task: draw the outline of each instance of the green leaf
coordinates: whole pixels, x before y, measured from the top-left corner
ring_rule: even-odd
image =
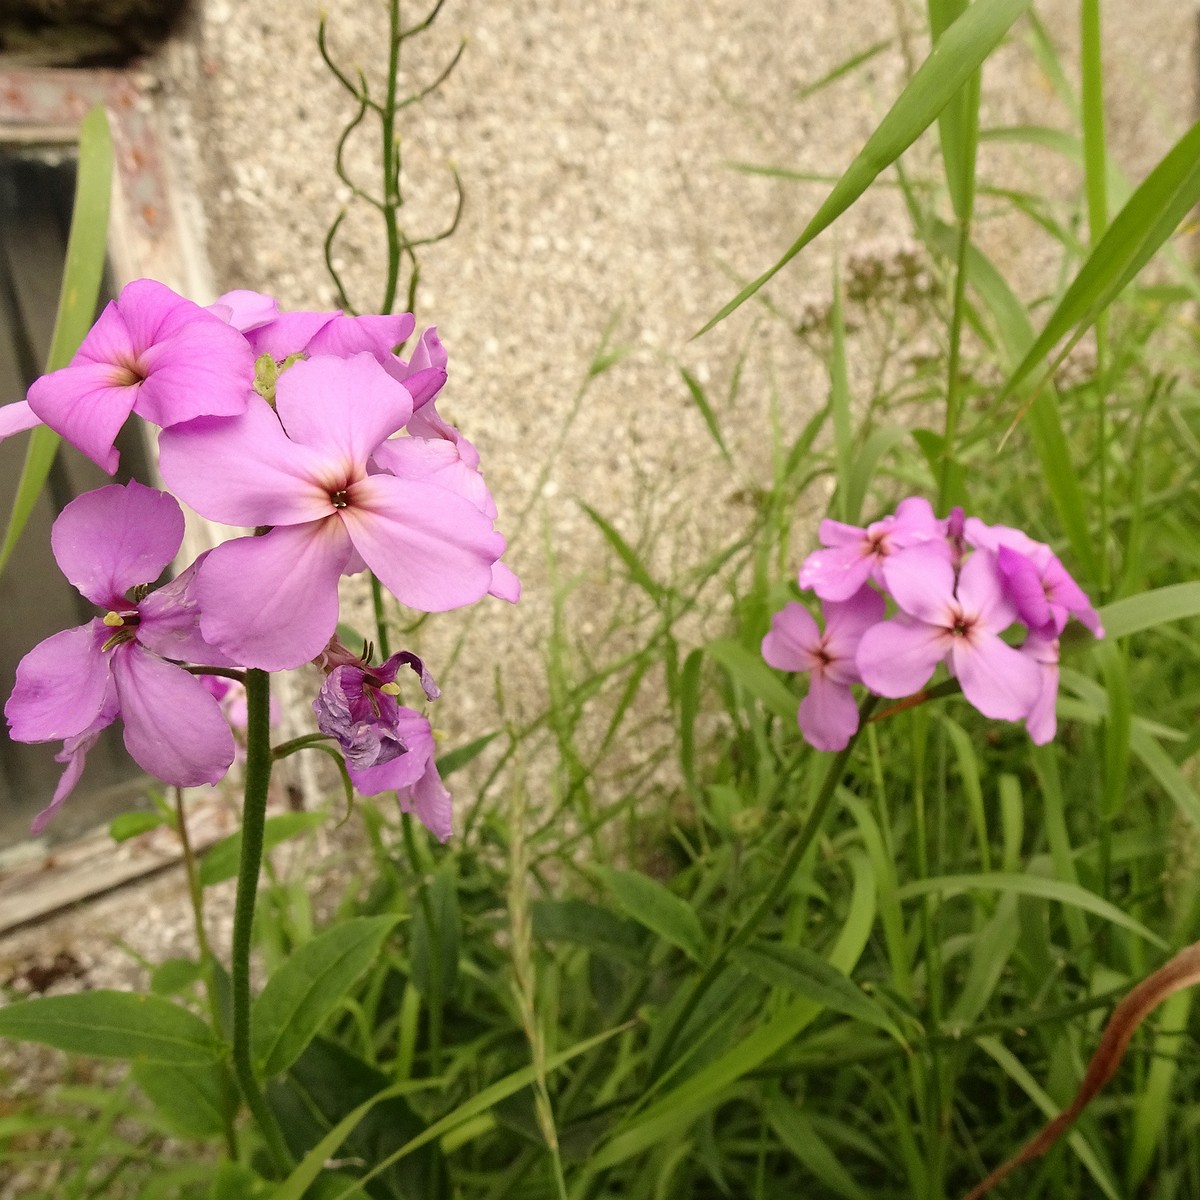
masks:
[[[866,191],[875,178],[898,158],[936,118],[962,88],[1029,5],[1030,0],[977,0],[945,31],[884,118],[793,245],[775,265],[747,286],[703,326],[696,336],[708,331],[754,294],[845,211]]]
[[[706,940],[702,926],[693,908],[664,885],[640,873],[596,865],[591,870],[615,896],[628,915],[666,941],[682,950],[698,963],[704,958]]]
[[[714,411],[700,383],[685,369],[681,369],[681,375],[692,399],[703,418],[709,431],[725,461],[732,466],[732,458],[723,437]]]
[[[133,1076],[135,1081],[173,1131],[179,1136],[195,1138],[215,1137],[222,1134],[233,1115],[231,1102],[237,1094],[235,1081],[223,1063],[180,1065],[142,1062],[134,1065]]]
[[[760,942],[753,943],[734,952],[732,958],[739,965],[771,986],[781,987],[817,1002],[823,1007],[884,1030],[900,1041],[904,1039],[890,1017],[845,974],[821,956],[803,947]]]
[[[220,1056],[221,1049],[207,1025],[192,1012],[160,996],[100,989],[77,994],[39,998],[17,1002],[0,1009],[0,1036],[41,1043],[72,1053],[88,1056],[183,1065],[212,1063]]]
[[[543,941],[567,941],[583,946],[602,956],[636,960],[644,954],[646,936],[644,931],[635,923],[617,915],[611,910],[581,899],[573,898],[560,901],[552,900],[536,900],[532,906],[532,928],[534,937]]]
[[[104,269],[112,183],[113,149],[105,108],[98,104],[88,112],[81,123],[76,189],[58,309],[46,369],[52,371],[68,365],[94,320]],[[6,566],[44,486],[60,442],[58,434],[41,425],[32,431],[0,552],[0,572]]]
[[[1111,638],[1121,638],[1159,625],[1200,615],[1200,582],[1190,581],[1148,591],[1113,602],[1101,609],[1099,614],[1107,636]]]
[[[475,759],[501,732],[497,730],[480,737],[437,758],[436,764],[439,775],[443,780]]]
[[[539,1077],[539,1071],[531,1066],[513,1073],[485,1088],[432,1124],[398,1150],[374,1165],[362,1183],[386,1170],[396,1162],[485,1112],[504,1099],[534,1083]],[[325,1168],[328,1161],[372,1107],[381,1101],[431,1086],[437,1080],[423,1080],[415,1082],[406,1081],[378,1093],[352,1111],[309,1151],[290,1176],[273,1194],[272,1200],[302,1200],[307,1189]],[[627,1024],[604,1032],[548,1057],[540,1075],[548,1075],[572,1059],[598,1046],[616,1034],[629,1029]]]
[[[580,502],[581,506],[623,562],[632,581],[642,588],[656,604],[661,604],[664,596],[664,589],[654,581],[638,555],[611,523],[588,504]]]
[[[1016,1084],[1022,1089],[1049,1120],[1058,1115],[1062,1106],[1045,1092],[1014,1054],[996,1039],[990,1036],[976,1037],[976,1044],[995,1061]],[[1120,1193],[1107,1169],[1094,1149],[1080,1131],[1076,1129],[1067,1134],[1064,1139],[1095,1180],[1100,1189],[1109,1200],[1119,1200]]]
[[[119,844],[167,823],[167,817],[156,811],[152,812],[131,812],[120,814],[110,822],[108,831],[111,839]]]
[[[239,871],[241,846],[241,830],[213,844],[205,854],[200,864],[198,875],[202,887],[211,886],[235,877]],[[326,819],[326,815],[319,811],[280,814],[267,818],[264,827],[264,855],[284,841],[318,828]]]
[[[1162,949],[1168,949],[1167,942],[1114,905],[1081,886],[1056,879],[1029,875],[1001,873],[981,873],[970,875],[947,876],[913,881],[898,888],[898,899],[905,900],[928,894],[954,895],[977,891],[996,891],[1037,897],[1054,901],[1092,913],[1114,924],[1133,932]]]
[[[708,644],[706,649],[710,656],[725,669],[733,681],[742,686],[765,705],[769,711],[791,722],[795,722],[798,701],[773,670],[756,654],[732,639],[721,639]]]
[[[592,1155],[589,1165],[596,1172],[622,1162],[676,1135],[679,1130],[719,1103],[732,1085],[795,1039],[823,1010],[823,1004],[807,997],[801,997],[786,1004],[767,1019],[753,1026],[744,1039],[649,1106]],[[851,862],[856,875],[848,919],[828,956],[830,963],[847,973],[853,970],[867,943],[875,901],[874,874],[865,867],[865,860],[860,856]]]
[[[1200,121],[1193,125],[1154,168],[1121,209],[1074,278],[1028,352],[1009,377],[996,401],[1007,399],[1058,341],[1073,329],[1079,337],[1163,245],[1200,198]]]
[[[434,875],[428,891],[428,915],[423,902],[414,913],[411,951],[413,981],[426,1000],[436,995],[443,1004],[454,992],[458,979],[461,933],[461,922],[455,872],[451,866],[443,866]]]
[[[378,956],[384,941],[399,917],[392,915],[354,918],[341,922],[296,950],[270,978],[252,1009],[252,1053],[256,1064],[265,1078],[280,1073],[295,1061],[354,986],[359,977]]]
[[[868,1194],[856,1182],[839,1160],[824,1138],[817,1132],[808,1116],[792,1101],[777,1097],[766,1102],[764,1113],[783,1145],[830,1193],[851,1200],[869,1200]]]
[[[693,792],[697,789],[695,743],[695,728],[700,702],[700,677],[703,661],[703,650],[694,648],[686,657],[680,676],[678,688],[680,719],[679,755],[685,781]]]

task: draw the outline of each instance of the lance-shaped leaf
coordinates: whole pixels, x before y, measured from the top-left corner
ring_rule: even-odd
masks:
[[[864,193],[877,176],[895,161],[942,112],[1028,7],[1031,0],[977,0],[945,31],[932,50],[799,237],[778,262],[734,297],[698,333],[705,333],[755,293],[846,210]]]

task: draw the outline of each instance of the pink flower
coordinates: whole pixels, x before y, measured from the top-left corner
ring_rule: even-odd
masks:
[[[401,714],[410,711],[401,707],[396,698],[401,692],[395,681],[401,666],[408,666],[419,676],[426,698],[434,701],[441,693],[419,657],[402,650],[377,667],[371,667],[359,660],[341,661],[329,672],[312,706],[321,731],[335,738],[341,748],[348,766],[361,770],[388,762],[406,752],[408,747],[398,730]]]
[[[346,316],[339,310],[316,312],[281,312],[274,297],[247,290],[236,290],[223,294],[208,310],[242,332],[256,357],[269,353],[278,363],[293,355],[348,357],[361,352],[368,352],[381,361],[392,358],[392,349],[409,339],[415,326],[413,314]]]
[[[435,744],[428,720],[412,709],[398,708],[391,725],[392,731],[405,747],[404,753],[363,770],[348,764],[348,771],[355,786],[364,796],[374,796],[389,790],[395,790],[401,811],[414,814],[440,841],[445,842],[452,834],[452,799],[441,780],[434,758]]]
[[[120,459],[113,442],[131,411],[164,428],[204,415],[229,416],[243,412],[254,385],[254,357],[243,338],[219,319],[155,281],[144,279],[132,282],[106,307],[68,366],[35,380],[28,393],[29,410],[112,475]]]
[[[338,618],[338,579],[369,567],[400,602],[422,611],[442,611],[468,604],[487,594],[505,541],[471,499],[436,483],[367,471],[376,448],[412,418],[411,399],[369,353],[344,359],[322,356],[294,364],[278,377],[275,410],[255,395],[243,415],[227,420],[205,418],[163,432],[160,441],[160,469],[173,490],[202,515],[227,524],[270,528],[262,535],[225,542],[210,553],[199,569],[196,584],[204,636],[243,664],[270,670],[293,668],[317,656],[333,634]]]
[[[920,545],[889,557],[884,564],[885,584],[901,610],[899,615],[868,630],[858,646],[857,661],[864,684],[884,697],[905,697],[922,689],[942,661],[961,684],[964,695],[984,716],[1016,721],[1027,716],[1043,688],[1039,663],[1005,643],[999,635],[1014,622],[1016,611],[1005,593],[994,553],[978,549],[966,561],[957,577],[952,566],[935,546]]]
[[[61,570],[82,595],[107,612],[85,625],[53,635],[31,650],[18,666],[14,690],[5,709],[13,739],[28,742],[65,740],[58,760],[67,766],[50,806],[35,820],[35,832],[41,829],[78,780],[87,753],[100,731],[120,715],[124,723],[124,741],[132,757],[146,770],[169,784],[192,786],[221,780],[234,757],[233,739],[214,699],[194,676],[159,655],[185,645],[200,649],[195,612],[185,595],[190,580],[184,577],[143,597],[140,586],[152,583],[175,556],[183,536],[183,516],[176,501],[166,494],[132,483],[105,487],[78,497],[63,510],[52,529],[52,549]]]
[[[973,517],[967,522],[966,533],[971,544],[995,551],[1000,572],[1020,618],[1030,631],[1050,640],[1061,634],[1071,616],[1075,617],[1099,639],[1105,635],[1099,617],[1086,595],[1048,546],[1032,539],[1019,530],[1003,526],[988,526]]]
[[[866,586],[848,600],[824,602],[825,631],[822,635],[810,613],[800,604],[791,602],[773,618],[771,631],[762,640],[762,654],[768,664],[781,670],[811,672],[810,689],[798,708],[797,721],[807,741],[819,750],[843,750],[858,727],[858,712],[849,686],[862,681],[854,655],[865,632],[884,617],[884,598]]]
[[[437,334],[435,327],[430,327],[423,331],[408,363],[393,355],[381,361],[388,373],[399,382],[403,383],[412,396],[414,412],[418,413],[435,398],[447,379],[448,355]],[[419,436],[428,436],[416,431]]]
[[[869,525],[864,529],[827,519],[820,524],[819,537],[824,548],[809,555],[799,572],[799,584],[802,590],[811,589],[824,600],[846,601],[869,581],[883,586],[882,565],[888,556],[905,547],[928,543],[941,548],[939,552],[949,561],[950,549],[946,542],[947,522],[936,518],[928,501],[920,497],[911,497],[901,502],[895,513]]]

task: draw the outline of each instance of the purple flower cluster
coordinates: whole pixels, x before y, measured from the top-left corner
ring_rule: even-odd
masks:
[[[407,361],[392,351],[415,333],[412,315],[350,317],[338,312],[281,312],[273,297],[232,291],[205,310],[152,280],[138,280],[106,307],[69,365],[34,382],[25,401],[0,409],[0,438],[44,422],[111,474],[119,463],[114,439],[132,413],[159,427],[159,463],[170,494],[134,484],[107,486],[73,500],[54,523],[53,554],[69,581],[104,613],[87,625],[49,637],[24,658],[5,711],[15,740],[63,740],[64,775],[38,830],[75,785],[99,731],[121,717],[128,751],[141,766],[167,783],[188,786],[219,781],[235,757],[226,704],[197,678],[208,667],[284,670],[318,660],[330,674],[315,705],[321,730],[336,740],[366,795],[391,789],[443,839],[450,833],[449,799],[432,763],[433,739],[425,717],[396,703],[395,673],[406,663],[417,670],[429,700],[438,692],[418,659],[403,653],[374,668],[349,656],[336,640],[340,578],[369,569],[402,604],[428,613],[458,608],[490,595],[516,602],[520,582],[500,560],[505,548],[475,448],[438,414],[434,403],[447,378],[447,354],[432,327],[421,334]],[[167,584],[151,590],[182,545],[184,516],[176,497],[209,520],[254,531],[222,542]]]
[[[902,501],[896,512],[862,529],[826,519],[818,529],[822,548],[808,556],[799,573],[800,588],[813,591],[822,602],[824,632],[803,605],[792,601],[774,617],[761,649],[771,667],[811,674],[810,689],[799,707],[798,723],[807,741],[820,750],[842,750],[858,728],[858,710],[850,688],[859,683],[881,697],[902,698],[920,691],[943,663],[970,703],[989,718],[1024,722],[1032,740],[1040,745],[1054,738],[1060,633],[1072,616],[1099,638],[1105,633],[1090,601],[1049,548],[1016,529],[988,525],[957,510],[939,520],[926,500],[915,497]],[[1024,629],[1018,645],[1011,631]]]

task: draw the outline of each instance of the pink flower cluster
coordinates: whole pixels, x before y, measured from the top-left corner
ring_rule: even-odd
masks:
[[[822,548],[808,556],[799,573],[800,588],[813,591],[822,602],[824,632],[803,605],[793,601],[776,614],[761,649],[771,667],[811,674],[809,690],[799,707],[798,723],[807,741],[820,750],[842,750],[857,730],[859,718],[851,687],[859,683],[881,697],[900,698],[919,692],[943,664],[975,708],[990,718],[1024,722],[1033,741],[1041,745],[1054,737],[1060,634],[1072,616],[1099,638],[1105,633],[1090,601],[1049,548],[1016,529],[988,525],[957,510],[939,520],[926,499],[914,497],[902,501],[896,512],[862,529],[826,519],[818,529]]]
[[[132,413],[159,427],[159,466],[171,494],[134,483],[105,487],[72,500],[53,526],[52,551],[68,580],[104,613],[85,626],[49,637],[23,659],[5,711],[15,740],[63,740],[64,774],[50,806],[34,823],[39,830],[73,788],[99,732],[120,716],[132,758],[163,781],[182,786],[218,782],[236,751],[219,699],[196,678],[207,668],[285,670],[316,660],[332,675],[336,697],[316,706],[320,729],[338,742],[367,794],[391,789],[443,839],[450,834],[449,798],[436,775],[428,719],[395,703],[395,676],[404,654],[375,669],[347,654],[336,640],[340,578],[369,569],[402,604],[428,613],[458,608],[490,595],[516,602],[520,583],[501,561],[505,546],[475,448],[437,413],[435,400],[446,380],[447,355],[433,328],[422,333],[407,361],[392,352],[415,333],[412,315],[348,317],[339,312],[281,312],[273,297],[233,291],[205,310],[150,279],[129,284],[100,316],[69,366],[36,380],[25,401],[0,408],[0,438],[44,422],[112,475],[118,465],[115,437]],[[176,497],[207,519],[253,531],[222,542],[162,587],[153,588],[183,543],[184,516]],[[426,698],[438,694],[421,666]]]

